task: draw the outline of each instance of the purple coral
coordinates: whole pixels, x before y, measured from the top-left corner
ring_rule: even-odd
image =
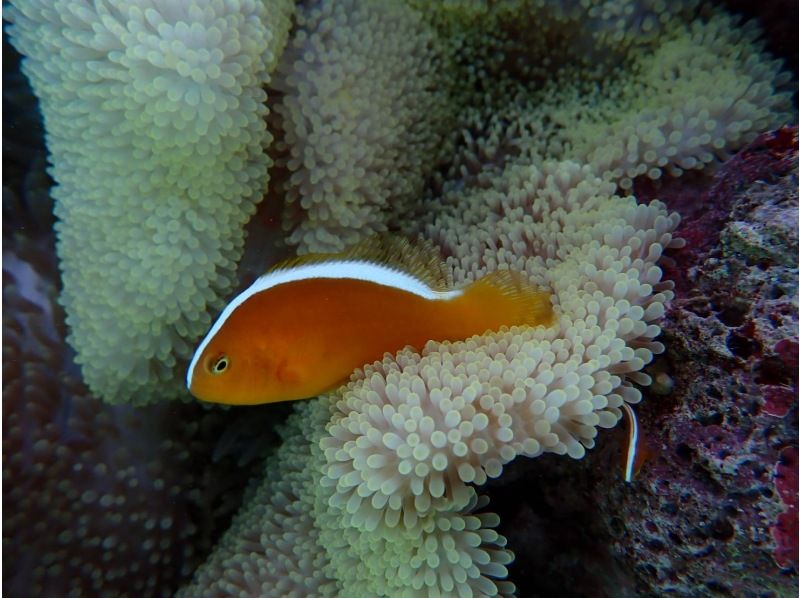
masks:
[[[787,520],[797,513],[796,483],[793,501],[786,496],[788,483],[773,486],[772,473],[776,466],[784,478],[797,478],[797,462],[785,456],[797,447],[797,204],[797,128],[785,128],[761,136],[723,166],[700,197],[702,209],[677,232],[690,240],[685,248],[675,252],[670,275],[676,282],[676,298],[666,315],[665,342],[669,350],[666,358],[652,367],[670,374],[675,388],[670,396],[652,399],[642,413],[642,426],[657,438],[663,452],[645,471],[624,509],[627,531],[616,547],[644,569],[652,587],[688,593],[701,589],[753,596],[766,589],[781,594],[797,582],[796,560],[787,555]],[[665,198],[670,207],[681,209],[682,200],[698,197],[696,193]]]
[[[797,328],[797,183],[797,128],[786,128],[762,136],[724,165],[702,197],[706,211],[684,225],[689,244],[675,255],[676,298],[667,314],[667,361],[676,389],[657,409],[652,424],[665,452],[642,477],[644,505],[628,507],[640,512],[629,527],[658,542],[661,550],[644,550],[658,586],[687,591],[701,582],[710,590],[727,590],[736,595],[747,595],[762,587],[783,588],[798,574],[786,557],[785,534],[774,534],[796,510],[796,487],[794,503],[772,489],[771,473],[786,447],[797,446],[797,373],[796,366]],[[769,557],[790,568],[781,576]],[[781,468],[797,470],[796,460]],[[783,502],[791,506],[786,514],[781,514]],[[642,561],[642,550],[631,557]]]
[[[649,196],[643,184],[636,185],[641,202],[657,196],[685,214],[677,234],[690,239],[685,248],[669,251],[663,267],[676,282],[676,297],[666,315],[663,336],[667,351],[647,368],[655,382],[637,407],[641,429],[656,450],[632,485],[622,484],[620,459],[625,440],[624,429],[605,433],[596,450],[575,464],[546,458],[512,463],[502,478],[491,483],[489,496],[502,521],[500,530],[516,548],[516,560],[509,570],[522,595],[561,594],[568,585],[576,596],[624,596],[688,595],[783,596],[797,588],[797,450],[798,442],[797,361],[797,236],[796,129],[784,129],[762,136],[720,168],[715,177],[669,179]]]
[[[47,595],[170,596],[202,560],[238,506],[250,467],[235,468],[232,458],[214,459],[214,450],[242,455],[245,449],[264,446],[231,433],[232,416],[191,404],[154,406],[142,409],[107,405],[92,397],[82,382],[67,345],[63,311],[57,303],[58,283],[47,182],[40,169],[21,170],[12,162],[4,196],[3,288],[3,546],[12,559],[3,570],[3,586],[11,596]],[[12,135],[9,141],[15,149],[23,142]],[[226,452],[224,442],[241,444]]]
[[[64,340],[63,314],[55,302],[55,268],[47,240],[15,239],[15,248],[3,249],[3,375],[3,546],[14,553],[14,564],[4,568],[3,585],[13,595],[64,595],[68,592],[114,596],[169,595],[194,570],[237,505],[248,470],[238,471],[225,462],[213,463],[211,454],[221,424],[220,414],[192,405],[150,407],[143,409],[108,405],[92,398],[80,380]]]
[[[783,568],[796,570],[798,565],[798,449],[795,445],[785,448],[781,453],[779,461],[775,464],[774,479],[775,488],[787,509],[778,516],[771,530],[776,546],[774,557],[777,565]]]

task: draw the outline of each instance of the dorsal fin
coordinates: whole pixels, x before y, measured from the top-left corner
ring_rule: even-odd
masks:
[[[291,269],[303,265],[339,261],[367,262],[385,266],[405,273],[418,279],[436,291],[445,291],[452,288],[451,274],[442,259],[438,249],[430,240],[420,239],[412,242],[405,238],[386,234],[372,236],[339,253],[324,253],[308,254],[284,260],[273,267],[268,272]]]

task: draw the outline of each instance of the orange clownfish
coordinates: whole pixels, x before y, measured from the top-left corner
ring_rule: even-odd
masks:
[[[341,254],[301,256],[278,265],[258,279],[228,304],[197,348],[189,366],[186,381],[189,392],[202,401],[246,405],[310,398],[344,384],[354,370],[408,346],[420,350],[428,340],[454,341],[511,325],[548,325],[554,320],[549,293],[535,288],[521,273],[496,271],[461,289],[449,289],[447,272],[433,244],[413,245],[401,239],[377,236]]]

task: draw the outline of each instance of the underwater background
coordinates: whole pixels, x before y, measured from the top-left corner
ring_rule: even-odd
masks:
[[[287,596],[337,595],[794,596],[797,590],[797,335],[797,5],[792,3],[614,1],[388,2],[41,2],[19,0],[4,11],[3,139],[3,587],[10,596]],[[553,332],[503,331],[458,344],[433,345],[373,364],[338,392],[306,402],[225,409],[199,405],[183,390],[185,366],[199,338],[227,300],[270,265],[292,253],[335,251],[383,231],[432,239],[460,284],[505,265],[552,289],[562,320]],[[619,407],[634,403],[648,456],[633,483],[623,483],[621,461],[629,440]]]

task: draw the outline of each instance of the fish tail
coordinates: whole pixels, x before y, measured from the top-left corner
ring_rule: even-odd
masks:
[[[524,325],[534,326],[543,325],[547,326],[553,323],[554,317],[550,292],[543,290],[531,283],[523,273],[506,270],[500,270],[489,273],[466,288],[464,294],[467,299],[490,320],[487,327],[495,329],[503,325],[507,326]]]

